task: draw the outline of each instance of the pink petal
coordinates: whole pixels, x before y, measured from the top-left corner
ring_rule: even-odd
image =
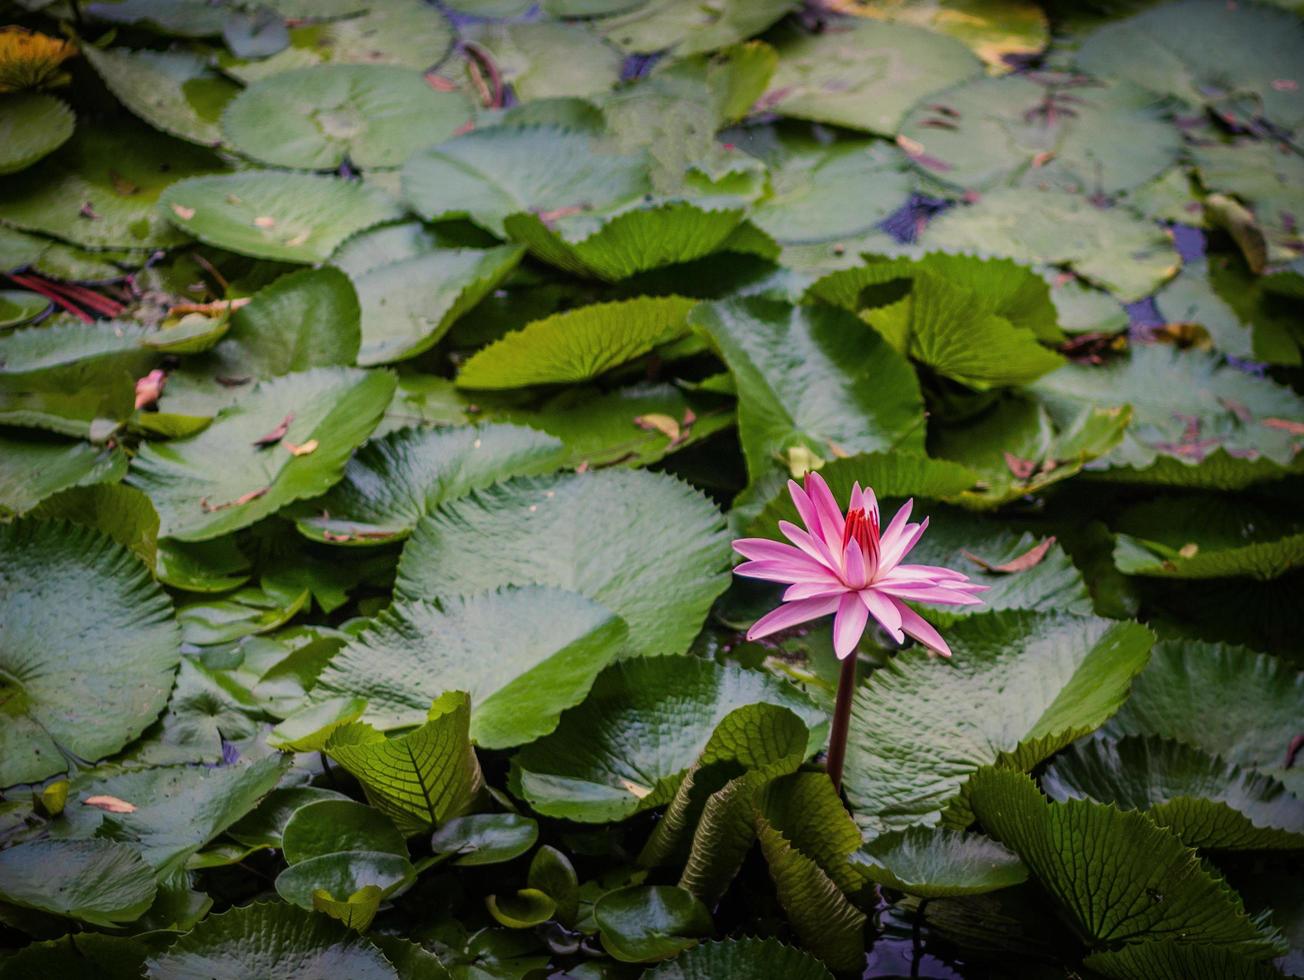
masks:
[[[982,600],[966,593],[939,587],[915,586],[875,583],[874,588],[887,595],[910,601],[938,604],[957,605],[982,604]]]
[[[812,527],[812,533],[817,533],[822,540],[831,547],[840,547],[845,524],[845,519],[834,497],[823,478],[816,472],[812,471],[806,474],[806,492],[816,506],[819,515],[820,525],[818,532]]]
[[[874,617],[893,637],[899,643],[903,643],[905,638],[901,628],[901,616],[891,599],[879,594],[875,589],[864,589],[859,594],[861,599]]]
[[[882,546],[881,551],[880,568],[892,568],[899,562],[912,550],[928,527],[929,520],[926,516],[921,524],[906,524],[894,537],[890,545],[885,542]]]
[[[805,559],[806,565],[798,565],[790,562],[752,561],[742,563],[734,568],[734,573],[740,576],[788,584],[799,583],[810,583],[842,587],[840,581],[831,572],[809,559]]]
[[[834,649],[838,659],[845,659],[854,651],[862,636],[868,620],[868,609],[857,593],[844,593],[839,602],[833,628]]]
[[[803,523],[808,530],[817,532],[820,527],[820,521],[817,508],[806,493],[796,481],[788,480],[788,488],[793,502]]]
[[[869,571],[859,543],[853,539],[847,542],[842,554],[843,579],[850,589],[860,589],[869,583]]]
[[[780,532],[809,557],[828,567],[832,571],[840,573],[841,569],[841,564],[825,542],[817,536],[807,533],[790,522],[782,520],[777,524]]]
[[[943,656],[947,657],[951,656],[951,651],[945,641],[932,625],[928,623],[920,616],[898,599],[892,599],[901,616],[903,630],[914,639]]]
[[[858,481],[855,481],[849,498],[848,513],[858,510],[865,510],[864,493]]]
[[[886,555],[891,549],[907,524],[913,508],[913,498],[911,498],[899,509],[887,527],[880,533],[880,553]]]
[[[886,577],[893,579],[901,578],[913,581],[920,580],[947,580],[968,581],[968,576],[963,573],[940,566],[924,565],[908,565],[902,564],[895,567]]]
[[[811,598],[816,598],[837,595],[847,591],[845,585],[839,582],[827,584],[804,582],[791,584],[782,597],[785,602]]]
[[[733,541],[732,548],[747,559],[762,560],[807,561],[807,557],[801,550],[789,544],[762,538],[744,538]]]
[[[840,596],[833,596],[825,598],[814,598],[785,603],[770,612],[754,623],[747,633],[747,640],[754,640],[834,612],[839,608]]]

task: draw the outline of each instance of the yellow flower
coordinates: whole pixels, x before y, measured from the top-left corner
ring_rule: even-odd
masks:
[[[50,87],[67,84],[70,79],[67,73],[59,70],[60,64],[77,53],[75,46],[70,42],[51,37],[16,26],[0,27],[0,93]]]

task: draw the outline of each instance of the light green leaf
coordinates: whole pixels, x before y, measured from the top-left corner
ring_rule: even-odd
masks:
[[[1094,206],[1086,196],[1055,190],[1034,190],[1026,188],[1004,188],[986,193],[974,204],[953,208],[931,221],[921,238],[925,247],[1010,258],[1018,262],[1069,265],[1080,277],[1103,287],[1127,303],[1149,295],[1179,271],[1181,260],[1165,230],[1121,205],[1105,209]]]
[[[913,827],[906,830],[885,834],[863,849],[861,862],[868,877],[882,886],[926,899],[981,894],[1021,884],[1028,878],[1028,870],[1017,857],[998,843],[981,835],[940,828]]]
[[[825,307],[798,307],[756,296],[700,305],[693,311],[689,321],[709,338],[733,372],[739,394],[739,436],[753,481],[768,474],[794,450],[807,450],[824,460],[854,453],[923,448],[922,400],[917,380],[909,364],[872,330],[845,312]]]
[[[1245,574],[1261,580],[1277,578],[1304,563],[1304,526],[1295,520],[1292,508],[1270,507],[1243,500],[1234,503],[1222,497],[1159,497],[1130,506],[1110,520],[1117,534],[1114,559],[1118,569],[1126,574],[1184,578],[1215,578]]]
[[[469,595],[507,585],[550,585],[577,592],[600,602],[628,624],[631,648],[642,653],[682,653],[697,633],[712,602],[727,585],[727,555],[722,516],[706,498],[669,476],[634,470],[605,470],[591,473],[514,479],[444,504],[419,522],[401,557],[396,592],[405,598],[438,599]]]
[[[18,432],[0,437],[0,516],[19,516],[29,511],[46,498],[68,488],[116,481],[125,474],[126,456],[120,450],[94,446],[79,442],[49,441]]]
[[[173,224],[211,245],[259,258],[309,264],[326,260],[346,238],[369,227],[401,216],[397,204],[387,195],[367,185],[329,176],[271,171],[248,171],[240,173],[189,179],[169,187],[161,198],[162,210]],[[0,205],[0,220],[5,217]]]
[[[1195,145],[1190,151],[1202,185],[1212,192],[1234,195],[1236,200],[1252,209],[1255,228],[1266,240],[1267,259],[1274,264],[1299,257],[1301,249],[1292,215],[1303,207],[1304,160],[1284,144],[1267,139],[1252,139],[1223,144]],[[1208,218],[1216,218],[1214,203],[1206,197],[1206,210]]]
[[[1304,672],[1297,672],[1281,659],[1234,646],[1168,639],[1156,645],[1149,667],[1138,676],[1130,698],[1106,729],[1113,735],[1152,735],[1182,741],[1239,767],[1256,769],[1282,782],[1296,796],[1304,796],[1304,774],[1299,769],[1282,767],[1284,756],[1298,730],[1298,707],[1304,697]]]
[[[89,248],[156,248],[179,244],[189,237],[170,225],[164,211],[157,206],[162,193],[176,181],[223,169],[219,160],[208,152],[124,120],[112,126],[83,126],[60,150],[38,167],[6,180],[0,190],[0,222],[23,230],[43,233]]]
[[[946,636],[954,655],[947,661],[932,659],[922,650],[905,651],[873,674],[857,692],[847,753],[845,792],[859,824],[870,836],[923,824],[965,825],[971,817],[961,792],[976,770],[990,764],[1026,770],[1104,722],[1125,701],[1134,676],[1144,667],[1153,636],[1140,624],[1044,612],[994,612],[972,616],[948,629]]]
[[[462,95],[433,89],[419,71],[395,66],[334,64],[283,72],[260,80],[239,94],[222,113],[222,131],[235,150],[266,165],[299,169],[334,170],[345,161],[362,168],[396,168],[418,149],[447,139],[472,116],[472,107]]]
[[[189,541],[209,539],[248,525],[294,501],[322,493],[339,479],[348,458],[376,425],[394,390],[395,380],[389,373],[340,368],[320,368],[259,383],[239,404],[222,412],[210,427],[190,439],[144,445],[134,461],[130,481],[150,496],[161,517],[160,535]],[[278,437],[263,446],[258,443],[279,433]]]
[[[454,863],[460,866],[475,866],[504,863],[525,854],[538,839],[538,826],[536,820],[511,813],[492,814],[475,814],[451,819],[432,836],[431,844],[434,854],[454,856]]]
[[[0,290],[0,329],[7,329],[30,321],[50,308],[52,303],[47,298],[35,293],[24,290]]]
[[[794,7],[794,0],[726,0],[712,5],[703,5],[692,0],[642,0],[636,3],[621,3],[615,12],[616,16],[597,21],[598,28],[614,43],[627,52],[646,54],[672,49],[676,58],[714,51],[747,39],[766,30]],[[613,12],[610,4],[605,4],[604,13]]]
[[[358,721],[334,729],[322,750],[357,778],[365,790],[371,805],[390,817],[404,834],[416,834],[468,810],[484,784],[480,767],[469,738],[470,700],[465,693],[448,692],[432,702],[426,723],[408,734],[389,738],[368,725]]]
[[[324,888],[314,889],[311,896],[311,907],[341,922],[346,926],[359,932],[366,932],[378,911],[385,892],[378,884],[367,884],[351,893],[344,899],[336,899]],[[395,937],[388,937],[399,942],[408,942]],[[426,955],[433,959],[433,954]]]
[[[73,134],[75,123],[74,114],[68,105],[60,99],[44,93],[25,92],[8,95],[0,104],[0,174],[8,174],[26,169],[64,144]]]
[[[932,96],[908,115],[900,129],[916,165],[928,175],[959,188],[978,190],[1009,184],[1045,189],[1051,187],[1075,193],[1113,195],[1140,186],[1176,164],[1183,145],[1180,133],[1152,94],[1130,83],[1086,81],[1080,77],[1013,75],[1000,78],[978,78]]]
[[[675,295],[588,305],[532,322],[481,350],[462,365],[457,380],[461,387],[501,389],[541,384],[587,381],[680,337],[688,331],[686,317],[697,301]]]
[[[1100,945],[1164,940],[1220,947],[1265,959],[1277,951],[1277,939],[1263,931],[1245,911],[1240,898],[1221,877],[1205,869],[1195,852],[1140,814],[1081,800],[1048,803],[1028,776],[1007,769],[987,767],[973,776],[972,799],[976,814],[988,830],[1018,854],[1085,935]],[[1098,859],[1084,863],[1083,854],[1097,855]]]
[[[303,505],[303,510],[313,514],[298,519],[298,530],[312,540],[360,546],[393,542],[407,537],[422,517],[445,502],[513,476],[543,474],[558,468],[566,455],[559,440],[529,428],[505,423],[475,426],[401,429],[368,443],[347,463],[342,480],[323,497]]]
[[[309,802],[293,811],[283,827],[281,845],[287,863],[293,864],[342,851],[382,852],[407,857],[405,840],[388,817],[376,809],[348,799],[323,799]]]
[[[252,811],[227,829],[228,836],[247,847],[261,847],[280,848],[283,840],[284,828],[297,810],[309,804],[324,800],[347,800],[345,796],[337,791],[310,786],[293,786],[275,789]]]
[[[810,730],[807,754],[823,745],[826,734],[824,715],[795,688],[768,675],[690,658],[666,657],[622,660],[599,675],[586,702],[564,714],[555,732],[522,750],[514,759],[509,785],[539,813],[584,822],[614,822],[670,801],[688,769],[705,758],[706,763],[728,750],[735,759],[745,747],[731,746],[726,733],[711,749],[715,733],[738,708],[758,702],[785,708],[797,715]],[[724,730],[729,733],[741,718]]]
[[[749,977],[758,980],[832,980],[832,976],[820,961],[804,951],[785,945],[775,938],[743,938],[704,942],[656,966],[645,974],[645,980],[717,980],[722,977]]]
[[[603,40],[586,25],[542,21],[505,23],[480,23],[469,25],[469,37],[490,53],[503,77],[521,101],[596,95],[610,90],[620,79],[624,59],[620,51]]]
[[[138,919],[153,903],[156,887],[153,872],[131,845],[111,840],[63,841],[55,840],[35,840],[0,851],[0,899],[18,906],[79,920],[110,929]]]
[[[544,924],[552,918],[556,910],[556,903],[552,898],[542,891],[532,888],[519,889],[514,895],[488,895],[484,903],[495,921],[509,929],[527,929]]]
[[[48,498],[30,512],[32,517],[44,520],[61,520],[98,530],[133,552],[151,569],[156,565],[158,518],[148,498],[139,491],[119,483],[102,483],[96,485],[70,488]]]
[[[362,309],[362,343],[358,364],[373,365],[411,358],[435,345],[456,321],[490,293],[514,270],[525,252],[518,246],[504,246],[488,249],[440,249],[376,268],[354,279]]]
[[[1042,778],[1042,787],[1053,800],[1088,799],[1146,813],[1152,821],[1176,834],[1187,846],[1220,850],[1304,849],[1304,803],[1289,793],[1277,780],[1229,763],[1182,742],[1151,737],[1128,737],[1118,740],[1099,738],[1078,743],[1056,758]]]
[[[370,941],[328,917],[280,903],[262,902],[210,916],[170,947],[147,961],[151,980],[243,980],[250,977],[294,976],[311,977],[349,976],[350,980],[399,980],[394,967]]]
[[[643,197],[651,188],[647,175],[647,159],[641,154],[623,155],[597,136],[549,126],[480,128],[412,156],[403,169],[403,195],[407,204],[427,221],[466,217],[495,234],[504,235],[503,219],[519,212],[564,213],[571,209],[600,210]]]
[[[709,935],[713,928],[709,910],[696,898],[685,890],[672,886],[635,886],[609,891],[594,904],[594,918],[600,930],[604,949],[621,962],[651,962],[668,958],[696,944],[701,937]]]
[[[628,633],[622,622],[597,602],[553,588],[528,587],[446,599],[440,605],[422,600],[398,600],[331,660],[313,689],[313,700],[356,694],[369,701],[363,718],[385,730],[421,723],[431,700],[446,690],[467,690],[472,702],[471,738],[487,748],[503,748],[533,741],[553,730],[562,711],[582,701],[597,674],[621,651]]]
[[[26,522],[0,526],[0,673],[4,695],[0,707],[0,786],[33,781],[67,770],[69,753],[83,760],[97,760],[120,750],[154,721],[165,704],[179,658],[179,636],[170,601],[137,558],[106,535],[62,523]],[[105,662],[114,664],[112,671],[100,669]]]
[[[336,850],[291,865],[276,876],[275,887],[278,895],[291,904],[307,909],[318,908],[322,901],[331,908],[342,900],[346,903],[365,889],[378,890],[369,900],[365,894],[356,904],[362,906],[342,921],[360,931],[367,927],[358,921],[367,915],[369,904],[379,905],[379,898],[416,881],[416,873],[406,856],[392,853],[360,850]]]
[[[22,392],[27,391],[75,392],[82,386],[103,388],[110,377],[123,372],[136,376],[145,373],[158,357],[145,343],[151,333],[147,328],[128,321],[104,321],[89,323],[67,318],[49,324],[22,328],[0,335],[0,391]]]
[[[814,34],[790,29],[775,42],[781,59],[765,101],[773,110],[787,117],[808,119],[889,136],[894,135],[911,106],[942,89],[979,74],[983,64],[960,42],[929,30],[894,23],[859,21]]]
[[[222,110],[240,90],[239,86],[212,69],[204,56],[186,51],[131,50],[84,45],[81,51],[112,93],[133,113],[154,127],[181,139],[207,146],[217,146],[223,141],[219,123]]]

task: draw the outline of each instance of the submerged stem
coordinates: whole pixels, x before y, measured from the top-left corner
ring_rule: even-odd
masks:
[[[856,678],[856,656],[854,650],[842,661],[827,758],[827,772],[836,790],[840,791],[850,717],[850,713]]]

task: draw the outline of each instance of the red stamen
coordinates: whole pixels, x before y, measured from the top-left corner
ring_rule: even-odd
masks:
[[[860,546],[862,554],[870,565],[876,565],[879,555],[879,529],[876,515],[866,513],[864,509],[857,509],[848,513],[844,527],[842,546],[844,551],[849,541],[855,539]]]

